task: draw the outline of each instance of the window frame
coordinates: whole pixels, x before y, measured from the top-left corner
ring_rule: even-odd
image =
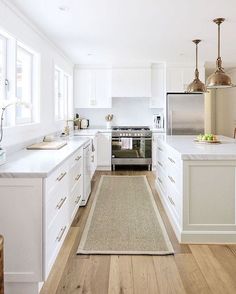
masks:
[[[16,111],[16,106],[15,109],[15,126],[27,124],[31,124],[35,122],[34,116],[33,113],[33,108],[35,107],[34,102],[34,93],[36,90],[34,86],[34,78],[35,80],[34,71],[34,65],[35,53],[32,52],[32,50],[28,49],[27,46],[26,46],[20,42],[16,42],[16,52],[15,71],[15,91],[17,99],[19,99],[19,97],[17,97],[17,63],[18,53],[18,49],[22,50],[22,51],[30,56],[30,66],[31,64],[30,73],[30,100],[29,104],[31,105],[30,110],[30,114],[31,114],[29,118],[23,118],[25,117],[19,118],[17,118]]]
[[[66,72],[56,65],[55,64],[54,73],[54,102],[55,120],[58,121],[68,120],[69,115],[69,111],[70,99],[72,99],[71,92],[72,82],[71,84],[72,76]],[[58,85],[60,97],[56,97],[56,81],[55,76],[56,78],[56,72],[58,72],[59,77],[58,82],[59,80]],[[61,108],[60,110],[61,104],[60,103],[60,99],[63,99],[62,103],[63,107],[62,111]],[[67,85],[66,87],[65,85],[65,81]],[[61,117],[60,114],[63,113]]]

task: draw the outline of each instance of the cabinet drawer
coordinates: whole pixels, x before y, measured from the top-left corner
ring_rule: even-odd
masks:
[[[67,200],[69,195],[68,182],[68,175],[66,175],[63,181],[55,186],[50,191],[46,196],[46,204],[45,208],[46,214],[45,212],[46,220],[46,227],[50,226],[50,225],[54,220],[57,216],[57,214],[61,211],[65,204]]]
[[[55,257],[63,242],[67,232],[69,228],[68,206],[68,199],[67,199],[61,211],[57,215],[53,222],[50,226],[46,231],[46,258],[47,264],[50,264],[52,259]]]
[[[173,168],[169,166],[168,167],[166,172],[167,180],[168,185],[173,186],[179,193],[181,192],[182,184],[182,171],[178,169]]]
[[[81,165],[83,161],[83,148],[81,148],[73,155],[72,155],[69,161],[69,167],[72,168],[76,165],[79,164]]]
[[[171,210],[172,210],[174,214],[178,221],[179,221],[180,217],[180,205],[181,199],[180,195],[173,187],[169,186],[168,186],[166,195],[167,197],[167,201]]]
[[[69,208],[71,219],[72,221],[82,201],[83,191],[83,187],[82,183],[78,183],[75,188],[73,192],[71,193],[69,203]]]
[[[166,192],[166,179],[164,173],[163,173],[161,168],[158,165],[157,167],[156,178],[156,182],[157,182],[160,188],[164,195]]]
[[[173,152],[172,151],[172,150],[167,149],[166,159],[168,166],[168,167],[176,169],[181,169],[181,160],[179,156]]]
[[[70,192],[72,192],[75,186],[79,183],[83,181],[83,163],[81,160],[81,162],[77,164],[72,167],[69,173],[69,186]]]
[[[68,174],[69,170],[68,166],[68,162],[67,162],[62,165],[56,170],[48,177],[46,178],[45,183],[45,189],[47,194],[49,193],[52,194],[49,192],[55,188],[55,186],[62,185],[68,180]]]

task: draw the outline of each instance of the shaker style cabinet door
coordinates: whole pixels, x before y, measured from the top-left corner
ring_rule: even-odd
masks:
[[[111,134],[104,133],[100,133],[98,134],[97,149],[97,163],[98,169],[103,170],[110,170],[111,168]]]
[[[160,64],[153,67],[151,71],[151,96],[152,96],[150,100],[150,108],[165,108],[166,100],[166,73],[164,64]]]
[[[90,69],[80,68],[82,69],[76,68],[74,74],[74,98],[75,108],[111,108],[111,69]]]

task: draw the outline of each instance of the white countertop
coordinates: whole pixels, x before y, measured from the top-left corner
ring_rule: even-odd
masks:
[[[193,142],[196,136],[165,136],[163,139],[166,143],[168,145],[172,148],[178,152],[183,160],[236,160],[236,140],[228,137],[222,136],[217,136],[221,143],[222,144],[205,144]]]
[[[101,133],[110,133],[113,131],[110,129],[103,129],[91,128],[87,128],[89,129],[85,129],[75,130],[73,134],[76,136],[94,136],[98,133],[100,132]]]
[[[79,137],[71,137],[66,139],[67,145],[58,150],[30,150],[24,149],[17,152],[8,157],[5,164],[0,166],[0,178],[8,178],[12,177],[17,178],[41,178],[46,177],[65,161],[69,157],[74,153],[81,147],[88,142],[88,139]]]

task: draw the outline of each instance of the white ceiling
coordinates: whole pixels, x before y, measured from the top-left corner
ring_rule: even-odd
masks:
[[[217,52],[217,27],[211,20],[217,17],[225,17],[227,21],[222,26],[222,57],[225,64],[236,63],[236,0],[230,0],[127,0],[10,0],[29,18],[59,47],[76,63],[101,63],[105,64],[130,63],[145,63],[162,61],[173,62],[193,62],[195,50],[191,40],[198,37],[203,40],[199,47],[199,57],[201,61],[206,62],[215,61]],[[65,12],[57,8],[64,5],[68,8]]]

